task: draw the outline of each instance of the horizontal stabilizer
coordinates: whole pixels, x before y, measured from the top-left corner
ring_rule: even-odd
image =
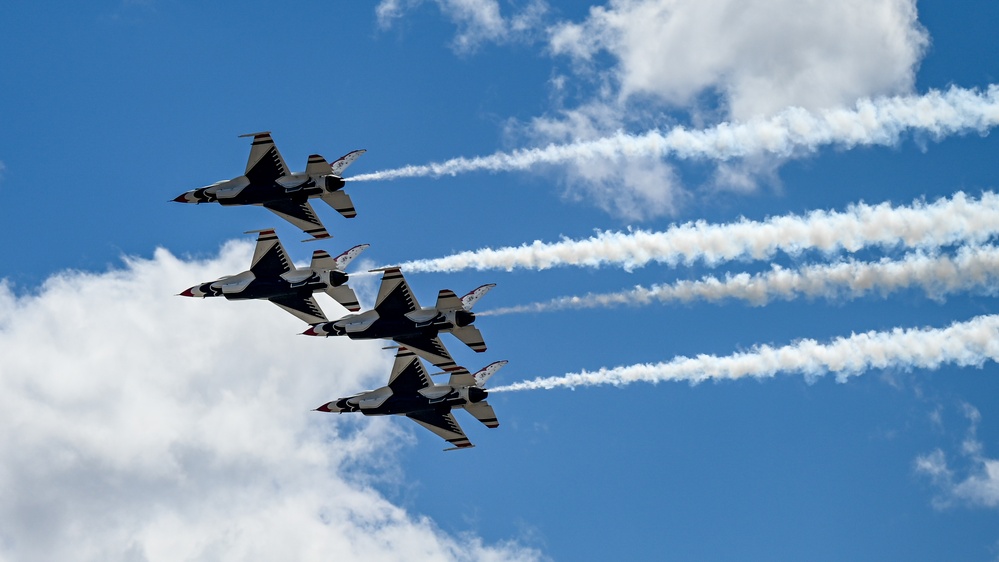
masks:
[[[331,174],[331,165],[320,155],[314,154],[309,156],[306,169],[306,174],[311,177],[315,178]]]
[[[438,298],[435,307],[439,311],[444,312],[463,309],[463,302],[458,298],[454,292],[448,289],[439,290]]]
[[[485,284],[471,291],[461,298],[462,307],[469,312],[477,301],[495,286],[495,284]]]
[[[495,428],[499,426],[499,423],[492,407],[485,401],[465,405],[465,410],[489,428]]]
[[[362,149],[353,151],[341,157],[330,165],[333,175],[341,177],[345,169],[357,159],[361,155],[367,151]]]
[[[346,218],[354,218],[357,214],[350,197],[342,191],[338,190],[321,196],[324,201]]]
[[[330,296],[349,311],[356,312],[360,310],[360,306],[353,290],[346,285],[327,288],[326,293],[330,295]]]
[[[324,250],[317,250],[313,252],[312,262],[310,266],[313,272],[319,272],[323,270],[329,270],[336,269],[336,261]]]
[[[474,351],[480,353],[486,351],[486,346],[480,331],[472,325],[454,328],[451,333]]]

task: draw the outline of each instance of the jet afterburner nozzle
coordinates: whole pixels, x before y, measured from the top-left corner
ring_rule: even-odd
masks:
[[[468,397],[470,402],[475,403],[480,402],[486,399],[488,392],[482,388],[476,387],[470,387],[468,390]]]
[[[455,319],[455,325],[459,327],[464,327],[470,325],[474,322],[475,318],[475,314],[471,312],[463,310],[459,310],[455,312],[454,321]]]

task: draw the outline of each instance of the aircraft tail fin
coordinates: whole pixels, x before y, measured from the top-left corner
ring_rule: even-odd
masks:
[[[476,302],[483,296],[493,288],[496,284],[485,284],[471,291],[462,297],[461,298],[461,305],[464,310],[470,311]]]
[[[486,345],[480,331],[472,325],[468,325],[463,327],[457,327],[452,329],[451,333],[474,351],[480,353],[486,351]]]
[[[465,410],[489,428],[495,428],[499,426],[499,424],[492,406],[485,401],[478,402],[465,405]]]
[[[483,388],[488,379],[496,373],[501,368],[506,365],[509,361],[503,360],[494,362],[472,375],[475,381],[476,386]]]
[[[369,247],[369,244],[362,244],[355,246],[344,252],[335,258],[334,257],[336,270],[344,271],[351,261],[355,259],[358,255]]]
[[[333,175],[341,177],[345,169],[349,166],[361,155],[367,151],[362,149],[360,150],[355,150],[341,157],[330,165]],[[324,173],[329,173],[328,171]]]

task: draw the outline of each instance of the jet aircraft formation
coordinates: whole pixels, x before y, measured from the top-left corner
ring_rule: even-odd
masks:
[[[492,408],[486,401],[485,382],[507,361],[496,361],[474,374],[456,364],[438,334],[449,332],[477,353],[487,349],[480,331],[474,325],[473,305],[495,285],[485,284],[459,298],[451,289],[440,290],[434,307],[420,307],[399,267],[382,268],[381,283],[373,309],[362,312],[345,268],[370,245],[357,245],[334,258],[324,250],[314,250],[310,267],[295,268],[273,228],[247,232],[258,234],[249,270],[192,286],[179,295],[204,298],[222,296],[229,300],[269,300],[310,325],[302,334],[314,336],[345,336],[351,339],[391,339],[397,352],[387,386],[329,402],[315,409],[322,412],[360,412],[366,415],[405,415],[452,444],[450,450],[473,447],[452,414],[453,408],[462,408],[491,429],[499,426]],[[218,203],[224,206],[260,205],[292,223],[314,240],[331,237],[308,201],[319,197],[348,219],[357,216],[350,197],[341,189],[347,184],[342,174],[365,150],[354,150],[330,164],[319,154],[309,156],[305,172],[290,173],[268,131],[242,136],[254,138],[244,175],[185,192],[173,200],[182,203]],[[325,292],[351,313],[331,322],[313,297],[316,292]],[[434,384],[421,362],[426,360],[451,375],[447,385]]]

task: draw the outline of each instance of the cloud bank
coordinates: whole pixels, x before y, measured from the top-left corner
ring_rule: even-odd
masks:
[[[0,448],[5,452],[0,475],[0,560],[326,560],[330,559],[379,560],[465,560],[538,559],[538,553],[513,544],[488,545],[474,535],[450,536],[430,520],[392,504],[372,487],[373,474],[392,474],[401,435],[396,424],[322,416],[309,410],[335,396],[382,381],[392,362],[378,344],[295,337],[299,323],[269,303],[180,299],[172,295],[195,281],[246,268],[253,251],[249,242],[228,243],[218,257],[200,261],[180,260],[161,248],[152,259],[128,259],[124,268],[98,274],[72,271],[55,275],[30,294],[17,294],[8,283],[0,284]]]
[[[835,2],[784,0],[610,0],[606,5],[593,7],[583,22],[564,22],[553,26],[549,44],[555,54],[570,56],[579,63],[592,63],[597,54],[606,53],[613,61],[608,71],[616,86],[614,94],[620,100],[650,97],[670,106],[689,107],[706,91],[718,93],[730,118],[743,120],[776,113],[789,106],[814,110],[848,104],[859,98],[910,92],[916,68],[930,40],[918,20],[915,0],[846,0]]]

